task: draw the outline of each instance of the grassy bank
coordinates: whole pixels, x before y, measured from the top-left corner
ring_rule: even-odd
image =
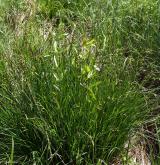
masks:
[[[0,162],[5,162],[23,164],[75,164],[79,165],[84,164],[110,164],[116,157],[121,157],[123,164],[128,164],[129,160],[125,146],[126,142],[144,125],[151,120],[157,123],[158,131],[158,112],[153,119],[152,111],[159,106],[159,86],[154,83],[159,81],[159,44],[160,46],[159,22],[160,18],[158,1],[141,0],[133,1],[95,1],[78,1],[70,2],[66,0],[60,1],[33,1],[13,0],[11,1],[1,2],[0,19]]]

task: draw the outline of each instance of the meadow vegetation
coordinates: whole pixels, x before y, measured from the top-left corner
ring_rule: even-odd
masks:
[[[47,165],[54,164],[69,164],[73,165],[92,164],[98,165],[105,164],[110,165],[118,156],[124,165],[129,164],[130,159],[125,144],[136,134],[147,140],[147,135],[154,137],[154,141],[159,144],[160,133],[159,117],[160,107],[159,109],[160,80],[159,69],[160,55],[160,4],[158,0],[77,0],[73,1],[65,0],[2,0],[0,3],[0,162],[12,164],[16,163],[21,164]],[[151,145],[149,155],[154,159],[153,163],[157,164],[158,160],[159,148],[158,146],[155,159],[155,149]],[[154,135],[146,133],[145,129],[149,124],[154,126]]]

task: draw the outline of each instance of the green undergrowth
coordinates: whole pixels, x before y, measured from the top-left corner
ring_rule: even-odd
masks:
[[[158,1],[144,1],[140,0],[135,2],[129,1],[85,1],[47,1],[25,1],[21,0],[17,1],[12,0],[9,4],[1,5],[0,26],[0,162],[5,162],[23,164],[80,164],[107,164],[123,152],[125,143],[134,132],[147,119],[150,112],[152,100],[150,102],[151,91],[147,92],[141,87],[145,80],[141,77],[144,69],[151,73],[152,67],[156,65],[155,61],[159,60],[157,56],[159,53],[159,38],[158,27],[159,29]],[[141,84],[138,83],[138,75],[141,80]]]

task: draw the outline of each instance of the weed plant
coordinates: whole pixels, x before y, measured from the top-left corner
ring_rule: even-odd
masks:
[[[12,0],[8,6],[1,5],[0,28],[0,156],[1,162],[6,162],[22,164],[75,164],[79,165],[84,164],[107,164],[122,153],[125,143],[134,132],[148,117],[150,110],[150,106],[149,97],[137,81],[137,76],[147,64],[152,66],[159,53],[159,24],[158,1],[141,0],[133,1],[78,1],[42,1],[16,1]],[[152,59],[153,62],[148,63],[148,59]]]

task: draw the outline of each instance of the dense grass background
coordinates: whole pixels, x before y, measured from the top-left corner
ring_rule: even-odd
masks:
[[[160,43],[159,22],[160,18],[158,1],[141,0],[131,1],[106,1],[102,0],[98,1],[63,1],[33,1],[14,0],[10,1],[1,2],[0,19],[0,156],[1,162],[8,162],[12,165],[14,160],[20,164],[96,164],[107,164],[121,154],[123,159],[127,154],[123,146],[144,123],[152,121],[157,123],[157,128],[159,131],[159,119],[156,112],[156,119],[151,114],[152,110],[159,106],[159,82],[159,69],[160,52],[159,47]]]

